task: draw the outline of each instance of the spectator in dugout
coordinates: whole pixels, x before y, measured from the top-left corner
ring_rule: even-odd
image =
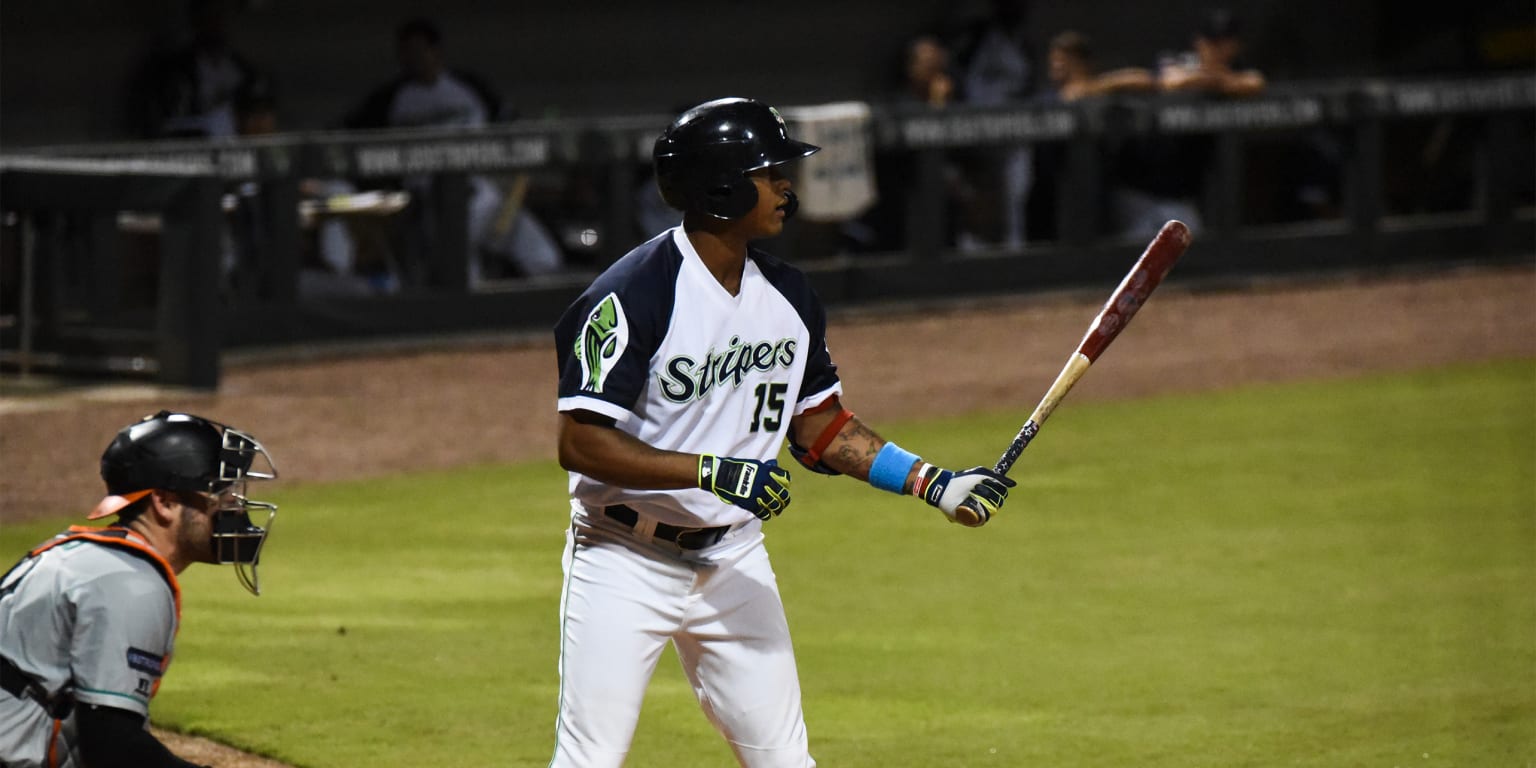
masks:
[[[186,7],[192,38],[184,45],[154,58],[143,72],[134,87],[136,95],[132,100],[138,113],[138,133],[150,138],[182,138],[231,137],[237,133],[234,99],[237,92],[259,76],[259,71],[232,43],[229,22],[234,11],[231,0],[188,0]]]
[[[1127,67],[1100,72],[1090,39],[1083,33],[1068,29],[1054,36],[1048,45],[1047,56],[1049,86],[1036,99],[1039,103],[1062,104],[1120,93],[1156,92],[1158,84],[1155,74],[1148,68]],[[1058,187],[1064,172],[1066,148],[1063,142],[1045,142],[1034,146],[1034,176],[1027,202],[1028,237],[1030,241],[1050,241],[1058,238]]]
[[[1215,9],[1208,12],[1194,35],[1192,55],[1187,54],[1160,62],[1159,86],[1167,92],[1196,91],[1231,97],[1246,97],[1261,94],[1267,85],[1264,75],[1256,69],[1243,69],[1238,66],[1243,47],[1236,18],[1228,9]]]
[[[987,0],[983,14],[974,20],[954,47],[958,54],[960,79],[959,98],[966,104],[981,107],[997,107],[1025,103],[1034,91],[1036,65],[1025,42],[1029,0]],[[1025,244],[1026,200],[1033,175],[1033,156],[1028,144],[997,147],[979,147],[959,153],[970,185],[974,188],[977,200],[964,207],[958,245],[965,250],[996,246],[1017,250]]]
[[[904,150],[877,149],[874,158],[877,193],[875,203],[865,214],[843,226],[843,233],[851,249],[860,252],[882,252],[897,251],[906,248],[910,201],[920,173],[915,155]],[[897,109],[945,109],[956,103],[958,87],[950,49],[936,35],[923,33],[906,40],[882,81],[882,100]],[[946,155],[940,173],[945,192],[945,245],[954,246],[958,235],[957,223],[964,208],[974,197],[974,192],[952,158]]]
[[[396,32],[396,51],[401,73],[369,94],[363,102],[343,119],[344,128],[358,129],[393,127],[425,127],[475,129],[512,117],[492,88],[481,77],[447,65],[440,28],[427,18],[417,18],[404,22]],[[471,283],[506,272],[515,277],[554,273],[563,267],[564,256],[548,229],[523,207],[523,184],[513,183],[508,191],[494,178],[479,174],[469,176],[470,190],[468,232],[471,252],[468,256]],[[405,179],[403,184],[417,202],[430,202],[432,179],[424,174]],[[436,228],[430,203],[415,206],[425,243],[431,241],[430,233]]]
[[[444,55],[441,32],[435,23],[425,18],[415,18],[402,23],[396,31],[396,50],[401,71],[398,76],[373,91],[344,121],[347,128],[368,128],[430,126],[479,127],[511,116],[501,114],[502,104],[496,93],[485,80],[472,73],[448,66]]]
[[[1180,219],[1197,232],[1203,227],[1201,200],[1213,150],[1212,135],[1164,135],[1150,134],[1129,139],[1117,151],[1114,166],[1115,183],[1111,192],[1111,205],[1119,231],[1127,236],[1150,237],[1169,219]],[[1266,79],[1259,71],[1240,67],[1242,48],[1238,20],[1228,9],[1208,10],[1192,35],[1193,50],[1185,53],[1159,56],[1158,86],[1164,94],[1193,98],[1239,98],[1257,96],[1266,89]]]
[[[1080,32],[1069,30],[1052,37],[1048,52],[1049,78],[1052,85],[1051,97],[1062,102],[1072,102],[1083,98],[1125,92],[1148,92],[1158,88],[1158,80],[1151,71],[1145,68],[1127,67],[1104,72],[1098,71],[1089,38]]]

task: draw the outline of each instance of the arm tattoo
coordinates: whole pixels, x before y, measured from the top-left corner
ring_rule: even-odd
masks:
[[[829,466],[857,479],[866,479],[875,457],[886,441],[865,425],[855,416],[842,429],[824,454],[823,459]]]

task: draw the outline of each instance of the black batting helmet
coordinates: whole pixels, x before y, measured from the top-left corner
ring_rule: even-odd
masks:
[[[789,138],[783,119],[774,108],[752,99],[725,98],[703,103],[684,112],[657,139],[653,152],[657,183],[667,204],[684,212],[698,211],[726,221],[746,215],[757,203],[757,188],[746,176],[749,172],[793,161],[817,152],[821,148]]]

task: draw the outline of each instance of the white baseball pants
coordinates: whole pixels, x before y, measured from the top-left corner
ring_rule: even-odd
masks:
[[[563,564],[561,679],[556,745],[550,768],[602,768],[622,766],[630,747],[648,683],[666,643],[672,640],[703,711],[728,742],[741,765],[751,768],[813,768],[801,706],[801,694],[786,617],[760,530],[745,530],[710,549],[717,557],[691,559],[671,544],[648,542],[610,520],[590,522],[580,515],[568,532]]]

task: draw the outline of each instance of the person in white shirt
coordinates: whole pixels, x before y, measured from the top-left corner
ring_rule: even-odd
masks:
[[[347,128],[417,127],[452,128],[473,131],[506,118],[501,101],[486,81],[467,71],[449,67],[443,50],[442,35],[436,24],[425,18],[409,19],[398,28],[396,36],[400,75],[371,93],[362,104],[343,120]],[[481,173],[468,176],[471,191],[468,211],[469,272],[472,285],[481,281],[487,270],[481,254],[505,263],[515,275],[530,276],[554,273],[564,268],[565,255],[547,227],[522,204],[521,194],[510,194],[494,179]],[[424,230],[429,233],[436,225],[431,210],[432,178],[426,175],[414,175],[403,180],[406,188],[418,201]]]

